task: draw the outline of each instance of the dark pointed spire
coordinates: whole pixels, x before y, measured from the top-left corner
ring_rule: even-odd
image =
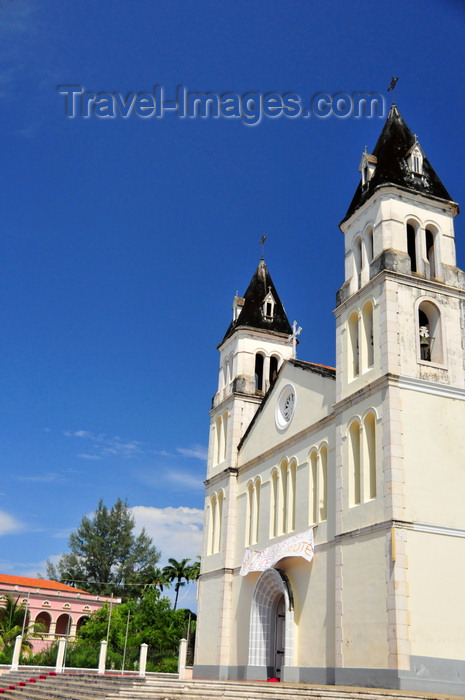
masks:
[[[407,126],[398,110],[397,106],[393,104],[385,124],[374,149],[372,155],[376,160],[376,165],[373,175],[365,185],[360,182],[343,221],[347,219],[374,194],[380,186],[390,184],[429,196],[449,201],[452,199],[426,157],[423,158],[423,171],[420,177],[413,176],[408,164],[409,152],[416,142],[416,137]]]
[[[288,335],[292,334],[292,329],[287,318],[284,308],[276,290],[265,262],[262,257],[242,301],[242,308],[236,319],[232,321],[224,337],[222,343],[237,329],[243,327],[271,331]],[[267,316],[265,312],[265,301],[270,292],[273,299],[273,311],[271,316]]]

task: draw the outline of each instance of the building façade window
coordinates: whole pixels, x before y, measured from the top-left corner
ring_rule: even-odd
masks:
[[[441,315],[438,307],[432,302],[428,300],[424,300],[418,305],[417,328],[419,351],[419,359],[424,362],[429,362],[437,364],[444,364],[444,356],[441,321]]]

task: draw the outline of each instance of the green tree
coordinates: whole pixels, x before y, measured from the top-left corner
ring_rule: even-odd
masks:
[[[163,571],[167,579],[170,583],[174,581],[176,582],[174,587],[176,595],[175,596],[174,609],[176,611],[178,599],[180,589],[189,581],[194,580],[195,576],[193,574],[193,565],[189,565],[190,559],[188,558],[184,558],[179,562],[173,558],[168,559],[169,564],[164,567]]]
[[[79,667],[96,667],[101,639],[108,639],[108,664],[114,664],[115,669],[121,669],[127,629],[128,635],[126,650],[125,668],[133,668],[139,657],[140,645],[145,642],[148,646],[148,670],[176,670],[179,642],[181,638],[186,637],[189,623],[191,636],[195,634],[195,616],[188,610],[180,610],[174,611],[171,607],[169,599],[161,596],[158,590],[151,588],[145,590],[139,600],[130,600],[125,603],[112,607],[110,625],[109,622],[110,608],[107,604],[90,615],[89,619],[79,628],[77,641],[68,646],[66,661],[67,665]],[[56,657],[56,647],[44,651],[34,657],[32,662],[39,665],[53,664]]]
[[[0,607],[0,650],[5,652],[14,646],[14,643],[17,636],[23,633],[22,647],[21,650],[23,654],[30,655],[32,646],[30,639],[35,638],[41,638],[41,632],[45,630],[43,623],[29,623],[27,609],[25,603],[19,603],[19,597],[15,599],[10,593],[6,593]]]
[[[165,587],[168,588],[170,583],[163,569],[161,569],[158,567],[154,567],[146,574],[145,579],[146,579],[143,587],[144,591],[148,589],[153,588],[158,590],[162,593]]]
[[[198,579],[200,575],[201,562],[200,561],[200,556],[198,556],[196,561],[190,565],[189,570],[190,568],[189,574],[190,574],[189,578],[192,582]]]
[[[101,499],[93,516],[84,516],[77,530],[70,535],[68,544],[70,552],[62,555],[57,565],[47,562],[47,576],[53,580],[57,580],[79,587],[85,588],[88,592],[104,595],[112,593],[126,598],[139,595],[141,589],[160,557],[160,553],[153,544],[144,528],[137,538],[134,534],[135,520],[126,502],[118,499],[112,508],[108,509]]]

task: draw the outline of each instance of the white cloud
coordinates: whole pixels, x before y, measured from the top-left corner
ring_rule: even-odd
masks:
[[[171,471],[165,475],[168,480],[174,483],[179,484],[185,489],[189,489],[190,490],[194,489],[203,491],[204,485],[202,479],[190,473],[184,472],[178,470],[176,471]]]
[[[86,437],[91,438],[93,437],[91,433],[87,431],[83,430],[78,430],[80,431],[76,431],[73,433],[66,433],[72,435],[73,435],[76,437],[80,437],[84,438]]]
[[[154,544],[162,553],[160,565],[165,565],[170,557],[177,559],[189,558],[194,562],[201,551],[203,520],[203,511],[199,509],[186,507],[172,507],[160,508],[140,506],[135,506],[131,508],[135,518],[137,531],[140,531],[144,526],[147,533],[152,539]]]
[[[109,457],[124,458],[130,458],[144,454],[143,443],[136,440],[128,441],[121,440],[118,436],[110,437],[103,434],[95,434],[86,430],[79,430],[75,431],[64,431],[65,437],[77,438],[88,443],[90,450],[78,454],[77,456],[83,459],[92,460],[97,460]]]
[[[58,530],[52,534],[52,538],[64,539],[64,538],[68,539],[70,535],[74,530],[71,528],[64,528],[66,529]]]
[[[0,64],[0,84],[6,88],[4,94],[2,90],[2,96],[8,96],[11,87],[24,70],[27,63],[28,51],[28,42],[36,31],[36,19],[34,15],[34,3],[30,0],[16,0],[8,2],[1,2],[0,15],[0,40],[2,44],[2,58]]]
[[[204,490],[203,477],[191,472],[184,471],[171,467],[169,468],[162,468],[138,470],[135,474],[140,482],[150,487],[158,488],[163,484],[172,491],[176,491],[177,493],[195,490],[201,492]]]
[[[61,474],[51,472],[40,475],[21,475],[15,478],[20,482],[43,483],[50,483],[60,481],[66,481],[62,474]]]
[[[124,441],[117,436],[111,437],[102,433],[95,434],[87,430],[82,429],[73,431],[69,430],[64,432],[65,437],[76,438],[88,449],[77,454],[78,458],[89,460],[99,460],[107,458],[117,458],[130,459],[154,455],[167,458],[171,460],[180,457],[192,458],[206,463],[207,455],[207,447],[200,444],[194,444],[188,447],[178,447],[173,451],[157,448],[137,440]]]
[[[15,0],[15,2],[2,2],[2,13],[0,19],[0,35],[5,37],[8,33],[17,32],[27,32],[31,29],[32,23],[33,3],[29,0]]]
[[[50,555],[48,558],[37,562],[32,562],[10,563],[8,567],[8,571],[13,570],[15,575],[36,578],[41,577],[46,578],[46,569],[47,561],[51,562],[55,565],[57,564],[62,555]],[[6,569],[2,561],[2,570]]]
[[[0,535],[3,535],[12,532],[18,531],[23,529],[22,524],[12,516],[7,513],[3,511],[0,511]]]
[[[189,558],[193,563],[201,552],[203,520],[203,510],[186,507],[172,507],[160,508],[140,506],[136,506],[131,508],[135,518],[137,532],[144,528],[162,554],[159,564],[162,568],[168,562],[168,558],[174,558],[178,560]],[[196,595],[197,591],[197,584],[193,582],[182,587],[179,594],[178,608],[186,608],[196,611],[197,607]],[[175,594],[172,586],[169,590],[165,588],[164,593],[173,603]]]
[[[196,444],[189,448],[176,448],[178,453],[184,456],[189,457],[193,457],[202,461],[206,461],[207,457],[207,447],[202,445]]]

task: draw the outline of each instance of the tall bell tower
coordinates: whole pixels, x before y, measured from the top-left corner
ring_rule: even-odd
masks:
[[[454,218],[458,212],[458,206],[452,199],[430,164],[416,135],[411,133],[394,104],[372,154],[365,151],[362,155],[359,169],[362,177],[346,215],[340,226],[345,236],[345,282],[338,292],[336,317],[338,321],[337,348],[339,363],[338,397],[342,398],[361,388],[376,377],[392,373],[464,386],[464,380],[460,331],[460,313],[451,311],[449,300],[452,289],[460,294],[465,284],[465,275],[456,265],[454,230]],[[443,319],[439,312],[441,304],[448,312]]]
[[[372,153],[363,152],[360,164],[361,180],[341,226],[345,242],[345,280],[337,295],[336,322],[336,535],[342,538],[352,531],[366,533],[366,561],[385,552],[385,601],[379,600],[376,610],[386,610],[387,669],[400,676],[418,663],[426,666],[441,655],[454,660],[460,634],[446,634],[441,648],[432,640],[431,629],[454,629],[454,611],[447,599],[434,602],[434,614],[423,604],[426,581],[429,590],[445,590],[457,574],[449,559],[463,556],[465,519],[459,495],[465,488],[465,451],[458,437],[465,418],[464,316],[465,302],[465,273],[456,266],[454,220],[459,210],[432,167],[417,136],[411,132],[394,104]],[[336,611],[348,596],[347,577],[350,547],[341,545],[336,576],[342,582],[336,593]],[[347,650],[337,641],[336,655],[341,666],[350,665]],[[345,627],[341,612],[335,626]],[[374,407],[368,421],[367,406]],[[427,565],[436,559],[434,571]]]

